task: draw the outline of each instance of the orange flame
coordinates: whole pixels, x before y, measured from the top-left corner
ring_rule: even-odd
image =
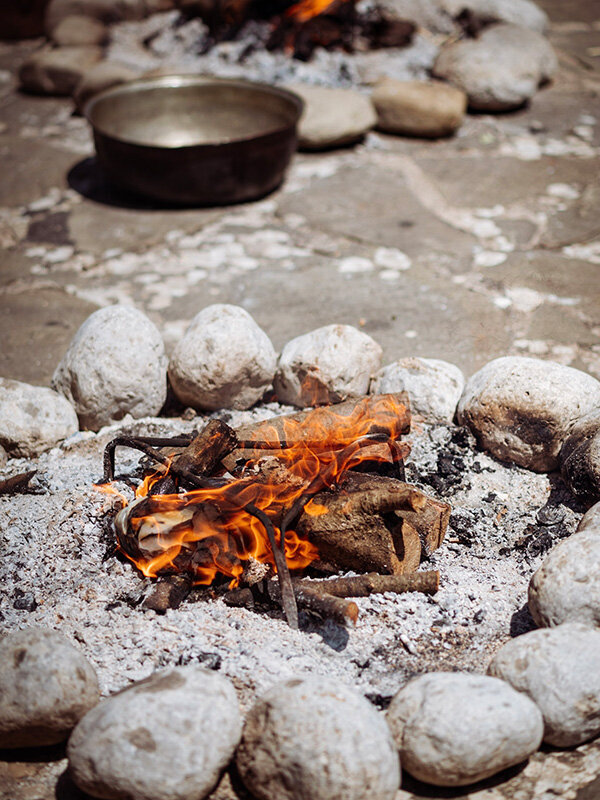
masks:
[[[292,17],[299,22],[303,23],[324,12],[332,5],[335,0],[299,0],[301,1],[288,8],[285,12],[285,16]]]
[[[119,544],[123,552],[146,576],[155,577],[162,573],[184,571],[192,576],[195,583],[210,584],[218,573],[231,577],[233,586],[238,583],[249,558],[275,566],[267,535],[262,523],[243,508],[251,504],[265,512],[273,523],[277,539],[281,536],[281,523],[285,514],[319,477],[319,488],[338,484],[347,470],[365,460],[388,461],[390,457],[385,446],[363,448],[357,440],[372,433],[382,433],[395,441],[406,428],[406,408],[390,394],[357,402],[351,414],[336,413],[335,406],[314,409],[302,420],[283,420],[281,436],[276,425],[264,422],[253,436],[258,448],[266,442],[287,445],[284,449],[273,449],[279,469],[258,473],[254,468],[257,462],[248,461],[242,478],[233,479],[224,487],[200,489],[178,494],[150,495],[152,485],[166,474],[162,469],[147,478],[136,493],[137,499],[117,514],[115,522]],[[318,557],[318,551],[311,542],[300,538],[294,530],[286,530],[284,540],[285,558],[290,569],[304,568]],[[311,500],[305,506],[306,513],[315,516],[327,513],[327,508]]]

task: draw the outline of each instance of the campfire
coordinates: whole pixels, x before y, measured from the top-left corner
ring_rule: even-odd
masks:
[[[243,0],[210,0],[206,3],[192,5],[192,13],[201,17],[208,27],[209,34],[201,49],[206,52],[219,42],[244,37],[246,25],[261,21],[270,24],[264,45],[269,51],[283,50],[303,61],[309,61],[316,47],[322,47],[328,50],[338,49],[347,52],[390,47],[403,47],[411,42],[415,27],[413,22],[389,18],[383,9],[377,6],[368,11],[358,12],[353,0]]]
[[[105,449],[105,485],[115,478],[115,450],[124,446],[140,450],[154,463],[130,502],[116,514],[115,527],[119,548],[147,577],[177,576],[191,584],[226,585],[226,602],[251,606],[257,598],[281,603],[290,627],[298,627],[297,605],[342,622],[356,621],[358,607],[344,598],[386,591],[436,591],[438,573],[414,573],[422,558],[438,548],[444,537],[451,507],[404,482],[403,463],[411,448],[399,438],[410,429],[410,412],[405,394],[369,397],[273,419],[235,431],[222,421],[212,419],[200,433],[178,438],[144,438],[116,437]],[[361,576],[330,580],[310,580],[290,577],[306,568],[320,575],[350,570],[364,572]]]

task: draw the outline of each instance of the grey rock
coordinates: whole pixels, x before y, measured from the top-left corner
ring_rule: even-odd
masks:
[[[112,62],[105,61],[101,61],[85,73],[75,89],[73,96],[78,109],[82,110],[87,102],[96,94],[113,86],[127,82],[136,78],[138,73],[126,66]]]
[[[408,81],[400,81],[387,78],[376,85],[372,95],[372,101],[377,113],[377,127],[381,130],[392,133],[432,138],[447,136],[455,132],[462,123],[465,114],[467,102],[466,94],[459,89],[440,82]]]
[[[387,718],[399,751],[403,768],[418,779],[440,786],[462,786],[485,778],[525,760],[537,750],[542,740],[543,724],[541,712],[533,702],[503,681],[481,675],[439,672],[426,674],[410,681],[395,695],[389,708]]]
[[[454,22],[451,15],[446,10],[440,0],[383,0],[380,4],[389,18],[407,20],[434,33],[454,33],[458,27]]]
[[[50,36],[57,25],[67,17],[74,15],[84,16],[95,19],[107,24],[128,20],[142,19],[148,13],[144,0],[50,0],[46,9],[45,22],[45,30]]]
[[[203,309],[192,321],[181,341],[175,347],[169,365],[169,376],[174,392],[182,403],[197,409],[217,409],[222,408],[247,409],[260,399],[273,380],[276,364],[276,354],[270,339],[243,308],[231,305],[217,304]]]
[[[8,460],[8,454],[5,448],[4,447],[0,445],[0,468],[5,466]]]
[[[577,529],[578,532],[590,529],[600,532],[600,501],[588,509],[588,510],[581,519]]]
[[[425,417],[452,423],[458,402],[464,389],[465,381],[462,371],[456,366],[447,362],[435,359],[408,357],[386,366],[377,372],[371,383],[370,392],[374,394],[379,393],[392,393],[404,391],[408,392],[412,411]]]
[[[356,91],[348,89],[336,89],[305,85],[293,85],[288,88],[301,96],[305,104],[305,108],[299,123],[298,132],[300,148],[308,150],[318,150],[346,145],[360,140],[376,123],[377,117],[368,97]]]
[[[93,46],[73,46],[53,49],[43,49],[35,52],[25,60],[19,70],[19,78],[21,87],[27,91],[38,94],[63,96],[71,95],[84,73],[102,58],[102,48]]]
[[[551,45],[542,35],[534,31],[511,24],[499,24],[486,28],[476,40],[463,40],[449,44],[440,51],[433,68],[434,76],[446,80],[467,94],[470,109],[486,111],[503,111],[517,108],[533,97],[540,84],[549,79],[557,69],[557,60]]]
[[[55,631],[33,628],[7,634],[0,641],[0,748],[11,748],[52,745],[65,740],[80,718],[99,702],[99,692],[96,674],[90,663],[65,637]]]
[[[105,44],[108,38],[108,31],[105,25],[100,21],[93,18],[81,15],[71,15],[63,18],[52,30],[51,38],[54,43],[59,46],[72,46],[101,45]]]
[[[232,756],[241,734],[241,719],[234,687],[228,679],[196,665],[190,665],[158,672],[103,701],[80,721],[69,740],[67,751],[70,773],[77,786],[94,797],[117,800],[125,797],[129,800],[200,800],[210,793]]]
[[[345,399],[365,395],[368,390],[370,380],[381,364],[382,349],[372,338],[349,325],[328,325],[296,338],[286,344],[280,356],[274,382],[274,387],[279,401],[301,407],[339,402]]]
[[[575,424],[564,443],[560,454],[561,472],[574,494],[590,504],[600,500],[600,406],[592,412],[581,419]]]
[[[558,543],[546,557],[541,565],[531,578],[529,588],[529,609],[536,623],[540,626],[555,626],[565,622],[579,622],[593,626],[600,626],[600,530],[589,527]]]
[[[510,23],[542,33],[546,31],[548,24],[548,18],[546,14],[540,7],[530,0],[441,0],[441,6],[454,18],[466,9],[479,24],[486,24],[496,22]]]
[[[166,398],[166,371],[167,361],[161,336],[155,325],[140,311],[128,306],[109,306],[93,313],[78,330],[54,373],[52,385],[71,401],[77,412],[82,427],[93,430],[121,419],[128,413],[135,418],[158,414]]]
[[[383,718],[365,698],[336,681],[320,677],[309,677],[302,679],[293,679],[275,686],[253,706],[246,719],[241,743],[237,753],[237,767],[245,785],[258,800],[364,800],[393,800],[399,787],[400,777],[399,761],[390,732]]]
[[[73,407],[63,396],[49,388],[34,386],[17,381],[0,378],[0,444],[11,456],[22,457],[32,457],[54,446],[78,430],[77,416]]]
[[[600,382],[584,372],[549,361],[515,356],[496,359],[488,363],[468,380],[457,408],[458,423],[468,425],[475,434],[480,445],[500,460],[514,463],[539,472],[550,471],[558,467],[560,449],[575,422],[600,404]]]
[[[578,623],[566,623],[556,627],[528,632],[508,642],[493,657],[488,668],[489,674],[507,680],[517,691],[526,693],[541,710],[544,720],[544,742],[559,747],[576,746],[600,734],[600,632]]]

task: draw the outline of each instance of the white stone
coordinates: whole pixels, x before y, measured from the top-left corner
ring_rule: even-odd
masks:
[[[108,40],[108,31],[105,25],[101,21],[87,16],[74,14],[63,18],[54,28],[51,35],[52,41],[59,46],[75,46],[102,45]]]
[[[469,11],[474,19],[483,25],[492,22],[501,22],[510,23],[542,33],[548,28],[548,18],[545,12],[531,0],[441,0],[441,5],[451,16],[455,17],[465,10]]]
[[[158,672],[103,701],[80,721],[70,738],[67,751],[70,774],[78,787],[93,796],[110,800],[200,800],[210,793],[232,756],[241,734],[241,719],[234,687],[228,679],[196,665],[191,665]]]
[[[465,380],[463,373],[456,365],[441,360],[409,357],[398,360],[378,371],[372,380],[370,390],[372,394],[385,393],[408,392],[412,412],[428,418],[449,422],[453,421],[457,405],[463,391]]]
[[[600,500],[600,403],[597,408],[589,414],[581,418],[573,427],[564,443],[560,454],[561,472],[572,492],[586,503],[594,503]]]
[[[62,20],[73,15],[79,15],[98,20],[104,23],[118,22],[123,20],[142,19],[146,13],[145,3],[148,0],[50,0],[47,7],[45,17],[45,30],[50,34]]]
[[[575,623],[566,623],[553,628],[531,631],[511,640],[500,649],[490,662],[488,673],[508,681],[517,691],[526,693],[541,710],[545,723],[544,742],[559,747],[570,747],[578,745],[600,734],[600,631]]]
[[[527,759],[540,745],[543,733],[543,722],[541,712],[532,701],[503,681],[475,674],[432,672],[410,681],[395,695],[389,708],[387,718],[399,751],[403,769],[420,780],[440,786],[462,786],[485,778]]]
[[[546,557],[531,579],[529,587],[529,609],[536,623],[540,626],[555,626],[565,622],[579,622],[593,626],[600,626],[600,530],[590,527],[558,543]]]
[[[11,456],[32,457],[54,446],[77,431],[79,426],[76,413],[72,405],[61,395],[49,388],[30,385],[22,382],[0,378],[0,444]]]
[[[94,669],[81,652],[59,633],[49,629],[31,628],[7,634],[0,640],[0,748],[11,748],[52,745],[65,740],[80,718],[99,701],[98,681]]]
[[[557,59],[549,42],[537,32],[511,24],[498,24],[485,29],[476,40],[466,39],[451,43],[442,49],[433,67],[434,76],[446,80],[467,94],[470,108],[485,111],[500,111],[518,108],[533,97],[540,84],[551,77],[557,68]]]
[[[282,402],[301,407],[339,402],[349,398],[365,395],[368,391],[370,379],[381,364],[382,349],[371,337],[349,325],[328,325],[296,338],[286,344],[280,356],[274,381],[274,386],[278,399]]]
[[[579,418],[600,404],[600,382],[585,372],[553,362],[518,356],[494,359],[469,378],[458,405],[457,414],[459,423],[468,425],[475,434],[480,445],[500,460],[513,463],[537,471],[550,471],[557,468],[560,449],[571,428]]]
[[[399,787],[400,777],[399,759],[388,727],[383,717],[364,697],[335,680],[315,676],[287,681],[276,686],[258,701],[248,714],[237,756],[237,767],[245,785],[258,800],[377,800],[393,800]]]
[[[581,519],[578,526],[577,531],[594,530],[600,533],[600,502],[598,502],[588,509],[588,510]]]
[[[102,59],[102,49],[97,46],[85,45],[87,46],[72,46],[38,50],[31,54],[23,63],[19,69],[19,78],[21,87],[27,91],[38,94],[57,95],[70,95],[82,78],[85,72]]]
[[[169,365],[169,377],[175,393],[181,402],[198,410],[228,408],[241,410],[249,408],[260,399],[273,380],[276,364],[276,353],[269,338],[244,309],[233,305],[217,304],[205,308],[194,317],[182,340],[175,346]]]
[[[299,146],[304,149],[313,150],[342,146],[358,141],[375,125],[377,117],[369,98],[352,89],[337,89],[306,85],[294,85],[288,87],[302,97],[306,106],[298,125]]]
[[[391,133],[432,138],[447,136],[455,132],[463,122],[467,101],[466,94],[461,90],[438,81],[433,82],[417,81],[402,81],[386,78],[375,86],[372,96],[372,100],[378,116],[377,126],[381,130]]]
[[[54,373],[52,385],[71,401],[77,412],[82,427],[93,430],[120,420],[128,413],[137,418],[158,414],[166,398],[166,369],[167,361],[161,336],[157,328],[141,311],[129,306],[109,306],[93,313],[78,330]]]

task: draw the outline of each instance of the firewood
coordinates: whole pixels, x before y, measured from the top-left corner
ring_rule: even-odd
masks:
[[[166,612],[169,608],[176,609],[187,596],[191,590],[191,583],[189,579],[186,575],[173,575],[159,581],[153,585],[141,604],[144,609],[149,610],[153,610],[161,614]]]
[[[320,492],[308,503],[294,528],[299,537],[312,541],[319,551],[320,561],[316,566],[326,571],[349,569],[366,572],[374,571],[386,574],[399,574],[418,565],[421,554],[420,537],[414,535],[414,525],[404,526],[396,512],[410,512],[418,516],[418,510],[427,505],[427,496],[415,488],[394,479],[350,472],[336,490]]]
[[[355,624],[359,614],[359,610],[356,604],[341,597],[330,594],[324,591],[319,587],[314,587],[308,584],[293,584],[296,600],[299,607],[318,614],[325,619],[330,619],[342,625]],[[269,582],[269,587],[274,586],[278,592],[278,585],[273,583]]]
[[[221,461],[229,471],[235,468],[238,461],[259,458],[267,452],[302,442],[313,447],[331,450],[343,448],[362,436],[373,434],[389,435],[392,440],[409,431],[411,417],[406,393],[374,395],[329,406],[324,406],[293,414],[280,416],[239,428],[235,431],[241,446]]]
[[[402,510],[397,513],[417,531],[421,540],[424,557],[428,556],[434,551],[441,546],[447,530],[452,506],[445,502],[429,496],[425,495],[426,501],[424,506],[417,512],[408,510]]]
[[[310,587],[340,598],[355,597],[363,597],[375,593],[383,593],[388,592],[397,594],[411,592],[419,592],[427,594],[433,594],[437,592],[439,587],[439,571],[432,571],[414,572],[402,575],[383,575],[375,573],[371,573],[355,576],[310,581],[303,579],[293,581],[294,589]]]
[[[197,435],[177,459],[177,466],[181,469],[185,469],[197,475],[211,475],[221,460],[237,446],[237,436],[233,429],[221,420],[214,419],[209,421],[202,431]]]

